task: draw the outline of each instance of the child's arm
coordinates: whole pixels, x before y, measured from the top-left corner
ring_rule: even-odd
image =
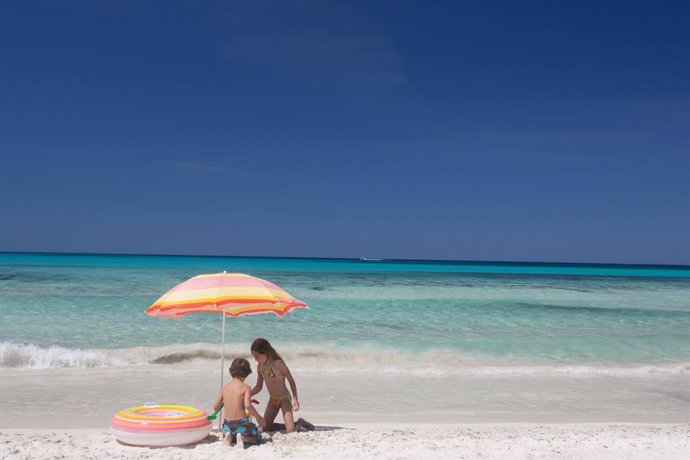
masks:
[[[253,396],[261,391],[263,387],[263,376],[261,372],[261,368],[260,365],[257,369],[257,380],[256,384],[251,390],[250,396]]]
[[[223,390],[221,389],[218,396],[213,405],[213,410],[215,411],[219,409],[219,408],[223,406]]]
[[[258,424],[260,427],[265,428],[265,421],[264,419],[252,405],[250,408],[251,415],[256,419]]]
[[[289,383],[292,393],[292,405],[294,411],[299,411],[299,404],[296,383],[290,371],[287,366],[283,360],[279,360],[274,364],[281,372],[285,376]]]
[[[260,426],[264,427],[264,419],[253,406],[251,402],[251,389],[247,384],[246,389],[244,396],[244,403],[245,411],[251,416],[255,418]]]

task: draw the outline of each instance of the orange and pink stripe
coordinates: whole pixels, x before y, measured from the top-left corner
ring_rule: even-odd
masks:
[[[281,316],[297,308],[306,308],[306,304],[296,299],[279,287],[268,281],[242,273],[219,273],[195,276],[171,289],[146,310],[147,315],[158,317],[166,317],[179,318],[188,314],[198,312],[225,313],[228,317],[266,313],[274,313]]]

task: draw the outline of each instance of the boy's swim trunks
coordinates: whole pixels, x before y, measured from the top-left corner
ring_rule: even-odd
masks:
[[[257,426],[246,417],[238,420],[230,420],[226,419],[221,427],[225,436],[229,432],[231,435],[231,444],[236,444],[236,435],[241,433],[245,448],[251,445],[259,444],[261,438],[261,434]]]

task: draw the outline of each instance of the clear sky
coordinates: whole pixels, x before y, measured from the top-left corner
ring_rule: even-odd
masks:
[[[36,251],[385,258],[690,264],[690,1],[614,1],[179,1],[0,1],[0,251]]]

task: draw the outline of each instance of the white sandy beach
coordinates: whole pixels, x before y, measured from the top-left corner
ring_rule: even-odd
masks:
[[[580,374],[490,375],[402,375],[394,373],[357,372],[357,365],[348,372],[327,372],[311,368],[309,363],[295,359],[293,368],[299,377],[302,410],[298,413],[319,427],[315,433],[275,434],[263,445],[243,451],[222,445],[215,430],[207,440],[192,446],[151,449],[120,445],[109,432],[110,417],[120,409],[149,402],[188,404],[208,410],[219,387],[215,360],[193,360],[171,365],[143,365],[98,368],[0,369],[0,412],[0,458],[17,459],[50,458],[159,458],[164,459],[213,458],[231,451],[238,458],[554,458],[687,459],[690,455],[690,415],[687,391],[690,376],[685,372],[666,374],[653,373],[617,376]],[[258,397],[261,411],[266,401],[265,390]]]
[[[11,460],[60,458],[119,459],[139,458],[156,459],[205,459],[231,455],[235,458],[259,459],[278,458],[304,458],[451,459],[559,458],[564,459],[606,458],[615,459],[687,459],[690,452],[690,425],[686,424],[349,424],[337,426],[321,425],[316,432],[265,435],[266,443],[245,450],[224,445],[214,431],[204,442],[185,447],[149,448],[127,446],[116,442],[107,430],[80,430],[4,429],[0,431],[0,458]]]

